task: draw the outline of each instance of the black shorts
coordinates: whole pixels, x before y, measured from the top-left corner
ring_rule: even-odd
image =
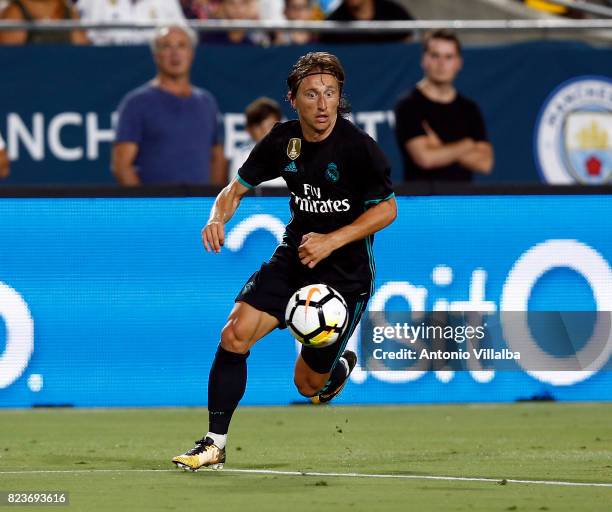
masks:
[[[259,310],[274,316],[279,322],[279,329],[286,329],[285,310],[288,302],[295,291],[304,286],[316,283],[309,274],[308,269],[299,261],[297,250],[285,244],[281,244],[268,262],[262,264],[261,268],[251,276],[236,298],[235,302],[244,302]],[[343,335],[332,345],[321,348],[302,346],[301,353],[302,357],[306,363],[313,371],[323,374],[329,372],[334,367],[345,348],[361,317],[366,307],[369,297],[368,292],[347,294],[338,289],[347,303],[349,315],[347,328]],[[330,286],[334,287],[332,282]]]

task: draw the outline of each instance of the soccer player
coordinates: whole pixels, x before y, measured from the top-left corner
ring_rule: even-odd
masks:
[[[328,284],[343,294],[349,309],[348,329],[337,342],[323,349],[303,346],[295,364],[294,382],[299,392],[316,403],[328,402],[341,391],[356,363],[356,355],[344,349],[367,304],[374,281],[374,263],[372,253],[373,234],[390,224],[396,218],[396,204],[390,181],[390,169],[387,160],[373,139],[340,115],[349,111],[343,93],[344,71],[338,59],[329,53],[315,52],[300,57],[287,77],[288,98],[300,119],[278,124],[257,144],[233,181],[217,196],[208,221],[202,232],[203,243],[207,251],[220,252],[225,240],[224,226],[231,218],[244,195],[262,182],[283,176],[290,191],[292,219],[286,228],[283,241],[266,264],[254,273],[240,292],[221,335],[221,340],[210,371],[208,392],[209,432],[191,449],[171,460],[179,467],[193,471],[205,466],[220,470],[226,460],[225,448],[230,420],[245,391],[249,350],[257,341],[276,328],[285,328],[285,308],[292,294],[303,285],[318,283]]]

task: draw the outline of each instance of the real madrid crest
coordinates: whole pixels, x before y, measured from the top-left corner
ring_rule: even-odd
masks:
[[[301,138],[290,138],[287,148],[287,156],[292,160],[296,160],[300,156],[301,148]]]

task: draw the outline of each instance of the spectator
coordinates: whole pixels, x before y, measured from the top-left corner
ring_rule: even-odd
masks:
[[[477,104],[462,95],[454,88],[454,79],[462,67],[461,46],[455,34],[447,30],[437,30],[426,35],[423,43],[422,66],[425,77],[398,102],[395,108],[396,126],[396,136],[404,162],[404,180],[447,181],[471,181],[473,173],[490,174],[493,164],[493,149],[487,138],[484,121]]]
[[[13,0],[0,12],[0,19],[7,20],[35,21],[40,20],[64,20],[79,19],[78,13],[69,0]],[[22,45],[31,43],[35,44],[58,43],[88,44],[88,39],[83,31],[47,31],[34,29],[29,31],[21,30],[0,32],[0,44]]]
[[[284,14],[286,19],[292,21],[311,21],[315,19],[314,4],[314,0],[284,0],[285,7]],[[305,31],[293,31],[289,32],[278,32],[275,37],[275,44],[281,45],[294,44],[309,44],[317,41],[313,33]]]
[[[261,31],[230,30],[232,31],[214,32],[202,33],[202,42],[220,44],[232,44],[266,46],[270,45],[270,40],[267,34]],[[257,0],[222,0],[218,15],[220,19],[231,20],[255,20],[259,19],[259,5]]]
[[[384,21],[413,20],[412,15],[402,6],[390,0],[343,0],[340,6],[326,18],[330,21],[348,22],[353,21]],[[392,33],[353,33],[335,32],[321,34],[320,41],[324,43],[380,43],[404,41],[412,40],[412,32]]]
[[[184,183],[224,185],[227,180],[225,159],[223,155],[222,134],[220,116],[215,99],[209,92],[194,86],[190,83],[190,70],[194,55],[195,34],[186,27],[172,26],[159,29],[152,43],[152,47],[157,73],[153,81],[144,85],[129,93],[121,102],[115,143],[112,154],[112,170],[118,182],[126,187],[142,184]]]
[[[276,21],[281,21],[285,19],[284,12],[284,0],[258,0],[259,7],[258,9],[259,19],[263,20]]]
[[[266,136],[276,123],[280,122],[282,118],[282,112],[278,103],[270,98],[264,97],[259,97],[247,106],[245,110],[246,122],[246,130],[252,139],[238,148],[237,155],[233,158],[230,173],[230,181],[235,177],[239,169],[243,164],[255,145]],[[283,178],[279,178],[265,183],[265,185],[280,186],[285,186]]]
[[[6,151],[5,142],[0,135],[0,180],[8,177],[10,173],[10,166],[8,157]]]
[[[205,19],[218,18],[220,0],[181,0],[181,4],[185,17],[189,19]],[[258,19],[273,20],[283,20],[283,0],[259,0],[258,5]]]
[[[214,18],[219,5],[219,1],[215,0],[181,0],[181,6],[184,16],[188,19],[197,19],[202,20]]]
[[[181,9],[177,0],[79,0],[78,5],[82,20],[93,23],[139,22],[150,23],[158,23],[166,25],[179,24],[186,22]],[[148,44],[153,34],[151,30],[119,29],[109,30],[92,30],[88,32],[89,39],[96,45],[127,45]]]

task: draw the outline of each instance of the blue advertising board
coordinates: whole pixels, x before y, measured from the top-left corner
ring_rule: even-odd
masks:
[[[205,405],[208,371],[234,297],[248,277],[274,251],[288,217],[287,198],[247,197],[227,228],[226,244],[221,254],[207,254],[201,245],[200,231],[208,215],[213,198],[105,198],[1,199],[0,208],[0,407],[18,407],[35,405],[116,406]],[[612,202],[608,196],[524,196],[399,197],[396,222],[376,236],[374,247],[378,277],[369,309],[531,311],[612,311]],[[580,372],[372,372],[357,368],[339,403],[382,403],[511,401],[547,393],[561,400],[612,400],[612,373],[597,368]],[[286,331],[275,331],[253,348],[249,361],[249,381],[243,404],[286,404],[303,399],[294,388],[291,377],[298,346]],[[359,329],[349,344],[359,351]]]
[[[465,48],[463,69],[455,82],[460,92],[475,100],[481,108],[496,156],[492,176],[477,176],[478,180],[503,182],[608,183],[612,175],[612,84],[610,80],[611,49],[570,42],[536,42],[523,44]],[[0,69],[8,70],[0,81],[0,133],[7,145],[13,165],[7,184],[82,183],[112,183],[109,166],[115,111],[124,94],[150,80],[156,72],[148,47],[115,47],[27,46],[14,48],[0,47]],[[398,99],[422,77],[419,44],[253,48],[209,45],[198,49],[192,75],[194,83],[211,91],[217,99],[224,118],[226,155],[240,158],[240,147],[246,140],[244,107],[263,94],[279,101],[287,118],[296,117],[286,98],[286,78],[297,57],[312,49],[324,49],[338,54],[346,70],[346,92],[356,124],[377,140],[391,161],[394,181],[402,180],[402,166],[393,131],[394,123],[393,108]]]

